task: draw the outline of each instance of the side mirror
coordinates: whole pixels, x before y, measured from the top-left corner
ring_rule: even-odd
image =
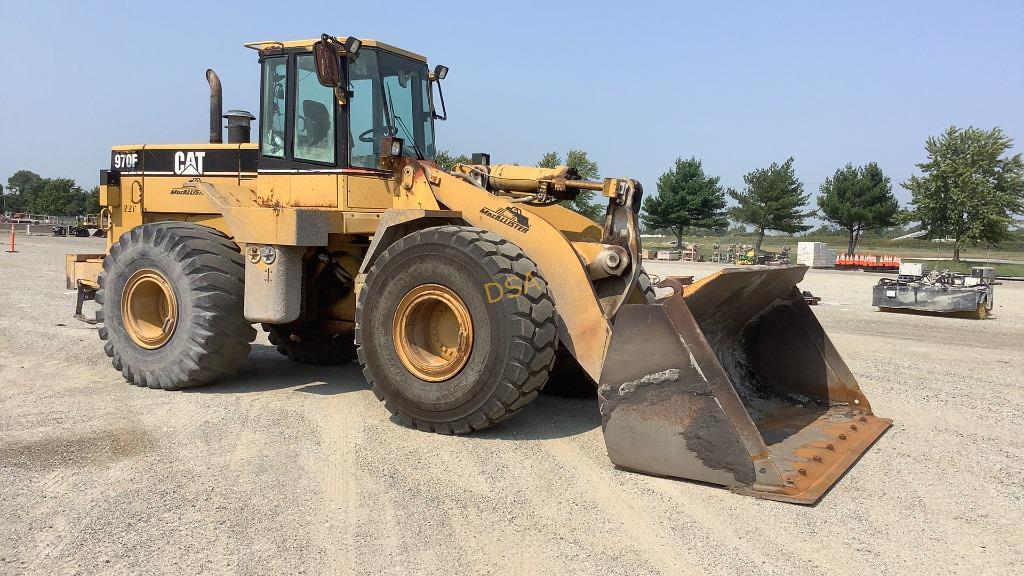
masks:
[[[338,54],[333,44],[322,40],[315,43],[313,47],[317,75],[320,85],[327,87],[336,88],[341,85],[341,78]]]

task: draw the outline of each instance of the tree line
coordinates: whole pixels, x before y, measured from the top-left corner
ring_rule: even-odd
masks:
[[[10,213],[20,212],[54,216],[75,216],[99,213],[100,208],[98,186],[86,191],[71,179],[65,178],[46,178],[27,170],[19,170],[7,179],[7,186],[3,190],[3,211]]]
[[[954,261],[959,261],[962,248],[983,243],[994,245],[1011,238],[1017,216],[1024,215],[1024,162],[1020,153],[1009,155],[1014,142],[998,127],[989,130],[952,126],[936,137],[928,137],[925,147],[927,160],[917,165],[921,173],[899,184],[911,192],[911,203],[902,209],[893,194],[891,181],[874,161],[858,167],[847,163],[820,185],[816,208],[809,207],[810,196],[794,172],[794,158],[746,173],[742,190],[726,189],[718,177],[706,174],[699,158],[678,159],[657,181],[657,194],[644,199],[641,218],[648,230],[672,232],[680,246],[685,232],[695,229],[724,231],[731,222],[752,227],[757,235],[755,250],[759,249],[768,230],[792,234],[808,231],[807,219],[816,216],[842,229],[848,237],[847,253],[854,253],[864,232],[918,222],[929,238],[953,238]],[[598,179],[599,169],[583,150],[569,150],[564,161],[586,179]],[[595,205],[592,191],[564,205],[597,221],[604,213],[603,207]],[[447,170],[457,163],[468,163],[470,158],[441,152],[436,156],[439,166]],[[564,163],[557,152],[549,152],[536,165],[551,168]]]
[[[746,173],[743,190],[723,189],[717,177],[706,176],[698,159],[680,160],[658,180],[658,195],[644,200],[642,219],[652,229],[671,230],[681,244],[683,231],[691,227],[714,229],[726,226],[726,218],[754,228],[758,238],[755,249],[760,249],[766,230],[793,234],[809,230],[806,219],[816,215],[848,233],[848,253],[855,252],[863,232],[918,222],[929,238],[953,238],[953,260],[959,262],[962,248],[984,242],[994,246],[1011,238],[1016,216],[1024,215],[1024,164],[1021,154],[1008,155],[1014,141],[999,129],[960,128],[953,126],[937,137],[926,139],[927,160],[917,165],[921,173],[900,184],[912,194],[910,205],[902,209],[893,194],[890,178],[873,162],[860,166],[848,164],[840,168],[820,186],[816,209],[808,209],[809,199],[793,168],[794,158]],[[727,194],[736,204],[726,208]]]

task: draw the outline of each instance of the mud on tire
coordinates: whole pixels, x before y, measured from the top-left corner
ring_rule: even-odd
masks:
[[[211,383],[235,372],[248,355],[255,331],[242,315],[244,266],[237,246],[227,237],[212,229],[192,223],[163,222],[139,226],[122,235],[103,262],[96,299],[102,306],[104,325],[99,331],[106,353],[126,380],[137,385],[170,390]],[[122,312],[122,301],[126,283],[142,269],[156,272],[166,280],[176,300],[176,320],[173,331],[163,344],[153,350],[139,345],[128,332]]]
[[[513,244],[492,233],[474,227],[444,226],[430,228],[408,235],[389,247],[369,269],[357,303],[355,336],[362,370],[373,391],[400,423],[423,430],[441,433],[463,433],[488,428],[518,412],[544,387],[558,346],[554,306],[545,281],[534,262]],[[473,340],[464,368],[442,382],[422,380],[405,365],[396,350],[393,326],[400,303],[418,286],[440,285],[459,296],[472,322]],[[510,286],[527,287],[520,296],[506,290]]]

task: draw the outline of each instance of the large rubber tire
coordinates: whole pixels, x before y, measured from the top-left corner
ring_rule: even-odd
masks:
[[[244,265],[237,246],[227,237],[212,229],[192,223],[163,222],[139,226],[122,235],[104,260],[96,300],[102,305],[104,325],[99,331],[100,338],[105,341],[105,352],[127,381],[137,385],[171,390],[212,383],[236,372],[248,355],[256,332],[243,316]],[[156,270],[167,280],[176,297],[177,321],[173,332],[163,345],[155,349],[144,348],[129,336],[121,312],[121,302],[126,282],[141,269]]]
[[[545,386],[558,343],[554,306],[545,281],[535,263],[515,245],[490,232],[471,227],[445,226],[425,229],[401,238],[382,254],[367,273],[357,304],[355,333],[359,360],[375,394],[401,424],[439,433],[463,433],[488,428],[518,412]],[[444,286],[461,298],[472,322],[473,342],[465,367],[443,382],[430,382],[420,379],[404,365],[397,352],[393,324],[400,301],[416,287],[432,284]],[[512,296],[507,291],[495,300],[492,286],[516,285],[529,287],[522,296]]]
[[[279,353],[286,356],[293,362],[316,365],[336,365],[345,364],[356,360],[357,356],[354,340],[352,332],[330,336],[302,331],[293,331],[283,327],[264,324],[263,328],[268,332],[269,341],[275,346]]]

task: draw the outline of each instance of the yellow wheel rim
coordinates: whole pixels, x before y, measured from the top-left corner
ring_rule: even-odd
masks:
[[[472,349],[473,339],[473,327],[469,312],[462,300],[449,288],[435,284],[426,284],[414,288],[402,299],[397,308],[393,322],[393,332],[396,351],[405,368],[421,380],[432,382],[444,381],[456,375],[467,363]]]
[[[145,349],[155,349],[164,345],[172,336],[176,327],[178,310],[174,291],[163,274],[153,269],[140,269],[132,275],[126,283],[122,294],[121,305],[121,312],[124,325],[128,334],[136,344]]]

